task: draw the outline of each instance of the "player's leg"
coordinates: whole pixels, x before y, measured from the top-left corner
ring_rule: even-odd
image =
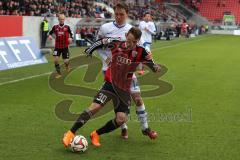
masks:
[[[108,121],[105,125],[98,129],[94,131],[90,134],[92,144],[97,147],[99,147],[101,145],[100,142],[100,135],[111,132],[118,128],[127,121],[127,117],[128,117],[126,113],[121,112],[117,112],[119,113],[116,113],[116,117],[115,118]]]
[[[127,122],[129,110],[130,96],[128,93],[124,94],[120,94],[122,93],[116,95],[122,95],[120,99],[118,96],[118,101],[115,101],[114,104],[115,118],[111,120],[108,121],[105,125],[98,129],[92,132],[90,136],[91,138],[92,144],[98,147],[99,145],[100,147],[99,138],[100,140],[100,135],[111,132],[118,128],[123,124]]]
[[[133,100],[136,105],[136,113],[138,117],[139,122],[140,121],[142,133],[145,135],[149,136],[149,138],[153,139],[157,138],[157,132],[150,129],[148,123],[147,113],[145,109],[145,106],[143,100],[141,96],[140,88],[137,81],[137,78],[133,78],[133,86],[131,88],[131,96]]]
[[[96,130],[97,134],[100,135],[111,132],[119,127],[127,121],[127,114],[123,112],[117,112],[116,115],[117,116],[113,119],[109,121],[102,127]]]
[[[56,72],[57,73],[55,77],[56,78],[60,78],[61,76],[61,71],[59,61],[61,53],[61,50],[60,49],[56,49],[55,47],[53,54],[54,63]]]
[[[137,80],[134,79],[136,79],[136,75],[134,73],[133,78],[131,85],[131,88],[130,89],[131,93],[140,92],[140,88],[137,83]],[[121,124],[121,137],[124,139],[128,139],[128,128],[126,123],[125,122],[122,126]]]
[[[73,125],[70,130],[65,133],[63,138],[62,141],[65,147],[69,146],[77,131],[79,129],[90,119],[91,119],[92,116],[100,110],[103,106],[100,104],[96,103],[92,103],[89,108],[81,113],[78,118]]]
[[[93,102],[87,110],[83,111],[75,122],[70,130],[64,135],[63,142],[64,145],[67,146],[69,145],[71,141],[78,129],[79,129],[94,115],[109,101],[113,98],[113,96],[112,89],[110,84],[105,82],[102,88],[101,89],[94,98]]]
[[[136,76],[134,73],[133,78],[131,85],[131,88],[130,89],[131,93],[140,93],[140,88],[137,82]],[[124,139],[128,139],[128,129],[127,131],[128,128],[125,122],[122,126],[121,124],[121,137]]]
[[[126,123],[125,123],[121,125],[121,137],[124,139],[128,139],[128,127]]]
[[[70,67],[70,61],[69,60],[70,56],[69,49],[68,48],[64,48],[63,51],[62,56],[65,66],[66,71],[70,72],[71,68]]]

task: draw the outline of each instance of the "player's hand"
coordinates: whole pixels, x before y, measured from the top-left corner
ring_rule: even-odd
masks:
[[[149,32],[149,31],[145,26],[144,30],[147,32]]]
[[[156,64],[152,67],[154,67],[155,72],[160,72],[161,70],[161,66],[157,64]]]
[[[72,43],[73,39],[72,38],[68,38],[68,42],[71,43]]]
[[[52,40],[53,39],[51,35],[49,35],[48,38],[50,40]]]

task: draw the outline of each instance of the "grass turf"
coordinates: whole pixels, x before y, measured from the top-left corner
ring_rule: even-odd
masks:
[[[86,153],[82,154],[75,154],[65,150],[60,141],[64,132],[70,128],[73,122],[67,122],[57,118],[54,111],[56,104],[62,100],[67,99],[73,100],[74,102],[71,108],[72,112],[80,112],[90,104],[93,98],[83,96],[71,95],[59,93],[50,88],[48,84],[48,75],[37,77],[3,85],[0,85],[0,119],[1,124],[0,139],[0,159],[34,159],[38,160],[47,159],[51,160],[72,159],[83,159],[90,160],[95,159],[110,160],[127,159],[131,160],[136,159],[150,159],[154,160],[165,159],[219,159],[238,159],[240,156],[239,150],[240,146],[240,111],[239,107],[240,79],[239,73],[240,67],[239,61],[240,57],[239,50],[239,44],[240,37],[232,36],[221,36],[209,35],[200,37],[193,39],[181,39],[168,42],[158,42],[153,45],[153,54],[156,62],[163,64],[168,68],[168,72],[160,78],[172,84],[174,89],[170,92],[161,96],[144,99],[150,118],[150,126],[159,132],[159,138],[153,142],[141,134],[139,123],[133,118],[128,122],[130,138],[126,141],[119,139],[119,130],[101,137],[102,148],[95,148],[90,145]],[[49,63],[10,70],[0,72],[0,83],[49,72],[53,71],[53,64],[50,56],[48,54]],[[73,71],[64,82],[76,85],[87,85],[98,90],[102,83],[102,78],[100,72],[97,81],[89,84],[82,81],[82,75],[86,72],[86,67],[82,67]],[[89,139],[88,133],[104,124],[108,120],[114,116],[111,111],[105,115],[91,121],[78,132]],[[71,48],[72,56],[77,56],[82,52],[82,48]],[[179,119],[178,115],[185,115],[189,120]],[[133,117],[134,113],[134,106],[131,110]]]

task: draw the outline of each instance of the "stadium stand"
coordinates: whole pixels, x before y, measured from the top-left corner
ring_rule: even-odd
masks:
[[[84,17],[107,18],[111,18],[112,15],[105,9],[107,8],[103,8],[100,6],[94,5],[94,1],[82,0],[29,0],[2,0],[0,3],[0,15],[10,15],[31,16],[56,16],[57,13],[64,13],[68,17],[80,18]]]
[[[24,17],[24,20],[31,21],[36,21],[35,24],[36,24],[33,38],[34,37],[38,44],[40,38],[38,34],[38,25],[36,25],[42,21],[42,16],[48,16],[50,25],[57,23],[57,18],[58,13],[64,13],[70,19],[67,19],[67,23],[70,24],[74,32],[75,36],[76,45],[81,46],[87,45],[84,40],[86,36],[96,38],[96,33],[98,29],[101,24],[106,23],[113,20],[113,6],[120,1],[110,0],[1,0],[0,5],[0,15],[15,15],[13,17]],[[149,12],[153,16],[153,20],[157,28],[157,34],[154,38],[159,40],[163,39],[170,40],[175,37],[179,37],[181,34],[181,29],[182,23],[186,20],[188,21],[192,14],[190,15],[181,8],[183,6],[178,4],[180,2],[177,0],[163,0],[152,2],[148,2],[144,1],[144,4],[131,0],[125,0],[129,7],[129,15],[130,21],[133,25],[138,26],[140,20],[145,12]],[[198,35],[204,33],[206,31],[202,25],[195,24],[194,22],[190,20],[187,30],[188,30],[186,37],[191,37],[191,35]],[[21,35],[25,36],[31,35],[27,33],[22,30]],[[53,45],[50,41],[47,46],[51,46]],[[175,4],[172,6],[167,4]],[[31,17],[36,15],[36,18]],[[20,26],[25,27],[22,25],[18,25]]]
[[[184,0],[185,3],[191,7],[196,11],[197,11],[203,16],[207,18],[212,21],[218,21],[223,19],[224,13],[226,13],[231,14],[235,16],[237,22],[240,23],[240,1],[238,0]]]
[[[100,6],[94,4],[94,1],[82,0],[24,0],[12,0],[8,1],[4,0],[0,2],[0,15],[8,15],[31,16],[57,16],[58,13],[65,13],[66,17],[81,18],[91,17],[98,18],[112,18],[112,14],[107,9]],[[162,3],[150,3],[145,6],[140,6],[130,1],[128,2],[130,9],[129,17],[133,20],[140,20],[143,14],[143,13],[147,11],[151,13],[156,21],[171,21],[175,22],[178,21],[182,21],[185,17],[175,11],[165,7]],[[116,1],[100,0],[96,0],[96,2],[100,2],[112,7]],[[172,2],[177,2],[176,0]]]

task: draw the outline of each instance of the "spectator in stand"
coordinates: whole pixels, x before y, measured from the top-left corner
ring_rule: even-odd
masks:
[[[188,25],[185,19],[184,19],[182,24],[181,25],[181,34],[186,37],[188,37]]]
[[[226,5],[226,1],[224,0],[222,0],[222,7],[225,7]]]
[[[87,30],[86,27],[83,27],[81,30],[80,35],[81,33],[81,38],[84,39],[85,39]]]
[[[2,1],[0,1],[0,10],[4,11],[3,10]]]
[[[35,16],[41,16],[45,15],[56,16],[57,13],[64,13],[69,16],[72,17],[78,17],[76,18],[89,16],[94,18],[94,10],[92,6],[93,6],[93,1],[81,0],[51,0],[11,0],[9,1],[5,0],[1,0],[0,7],[0,13],[4,15],[14,15]],[[101,9],[99,10],[100,14],[103,14],[101,7],[97,7]]]
[[[12,15],[35,16],[55,16],[59,13],[64,13],[67,17],[82,18],[91,17],[108,18],[112,18],[112,15],[107,9],[100,6],[94,5],[94,1],[82,0],[8,0],[1,0],[0,9],[0,14],[5,15]],[[150,12],[153,17],[154,17],[154,21],[162,21],[179,22],[185,18],[178,14],[174,11],[168,8],[164,7],[164,5],[160,3],[149,2],[147,5],[140,7],[136,5],[135,1],[129,1],[129,9],[130,7],[129,17],[134,20],[140,20],[144,12]],[[111,0],[97,0],[98,2],[102,2],[109,6],[113,6],[117,1]],[[200,0],[192,0],[194,4]]]
[[[217,5],[217,7],[220,7],[221,3],[220,0],[218,0]]]
[[[176,37],[180,37],[181,33],[181,26],[182,25],[178,24],[176,26]]]

